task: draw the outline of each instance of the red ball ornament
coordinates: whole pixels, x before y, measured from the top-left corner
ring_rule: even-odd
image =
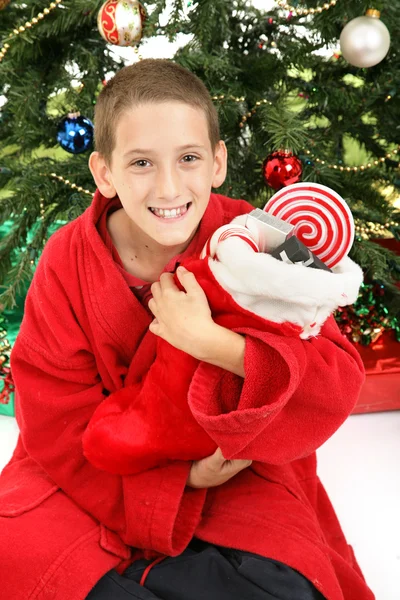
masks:
[[[295,156],[289,151],[276,151],[269,155],[263,162],[263,171],[264,179],[269,186],[276,190],[278,190],[286,186],[299,182],[302,174],[302,164],[299,158]]]

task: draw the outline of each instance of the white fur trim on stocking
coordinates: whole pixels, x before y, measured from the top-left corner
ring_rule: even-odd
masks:
[[[352,304],[356,301],[363,278],[362,268],[346,256],[331,272],[296,264],[288,264],[278,260],[268,254],[254,252],[244,241],[237,237],[232,237],[219,243],[216,249],[216,259],[209,258],[209,266],[218,282],[233,298],[242,307],[266,319],[277,323],[288,322],[301,326],[303,331],[300,337],[304,339],[317,335],[326,319],[339,307]]]

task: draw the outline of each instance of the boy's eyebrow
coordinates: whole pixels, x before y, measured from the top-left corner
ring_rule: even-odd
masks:
[[[124,154],[124,158],[125,158],[130,155],[135,153],[142,154],[149,154],[157,152],[152,149],[135,148],[130,150],[126,153]],[[196,148],[206,150],[206,149],[203,145],[195,144],[187,144],[177,148],[178,152],[179,151],[185,150],[191,148]]]

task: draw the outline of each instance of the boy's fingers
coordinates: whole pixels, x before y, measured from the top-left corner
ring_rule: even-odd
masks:
[[[221,449],[219,447],[212,455],[198,461],[193,462],[188,479],[188,486],[196,488],[206,488],[218,486],[224,483],[233,477],[239,472],[250,465],[253,461],[249,460],[226,460],[223,456]]]
[[[167,287],[171,287],[171,283],[168,281],[168,277],[169,273],[163,273],[160,277],[159,281],[154,282],[151,287],[151,292],[152,290],[153,295],[160,297]]]
[[[199,290],[204,293],[200,285],[197,281],[193,273],[180,266],[177,270],[177,274],[179,279],[186,291],[191,291],[198,292]]]
[[[213,457],[221,459],[223,461],[227,460],[223,457],[222,450],[218,447],[214,454],[212,455]]]
[[[148,303],[148,307],[153,314],[154,315],[156,316],[157,309],[157,305],[155,300],[153,299],[155,298],[151,298]]]
[[[209,457],[210,461],[210,465],[212,469],[218,470],[225,466],[226,470],[230,472],[238,472],[251,465],[252,461],[251,460],[237,459],[227,461],[224,457],[220,448],[217,448],[214,454]]]
[[[203,459],[208,461],[208,467],[212,470],[218,472],[221,468],[225,460],[220,449],[218,448],[214,453],[205,459]]]
[[[150,323],[149,328],[149,329],[153,334],[158,335],[159,331],[159,323],[157,319],[155,319]]]
[[[160,282],[156,281],[158,282],[155,282],[151,285],[150,290],[154,298],[159,298],[161,293],[161,289]]]
[[[235,471],[240,471],[246,468],[252,464],[252,462],[253,461],[249,460],[236,459],[232,461],[232,466]]]

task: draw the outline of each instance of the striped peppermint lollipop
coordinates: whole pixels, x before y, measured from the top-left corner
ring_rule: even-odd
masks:
[[[268,202],[263,210],[295,226],[294,235],[330,268],[339,263],[349,252],[353,243],[355,230],[352,213],[343,198],[330,188],[316,183],[296,183],[288,186],[277,192]]]
[[[217,247],[219,243],[231,237],[238,237],[247,243],[255,252],[259,252],[259,248],[257,242],[246,227],[239,225],[227,224],[217,229],[214,233],[207,241],[200,255],[200,258],[210,257],[215,258]]]

